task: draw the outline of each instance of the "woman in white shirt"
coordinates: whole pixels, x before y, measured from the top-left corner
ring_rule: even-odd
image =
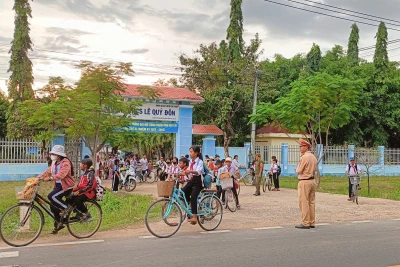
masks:
[[[189,180],[186,185],[181,189],[185,194],[186,200],[191,203],[191,210],[194,216],[187,221],[194,225],[197,223],[197,200],[198,196],[202,189],[202,182],[201,177],[204,173],[204,164],[200,150],[200,147],[195,146],[190,148],[190,158],[189,167],[183,173],[189,176]]]
[[[171,179],[175,177],[178,177],[179,175],[179,171],[180,169],[178,165],[178,158],[174,157],[172,160],[172,165],[170,166],[168,174],[168,178]]]
[[[273,177],[274,186],[275,188],[271,191],[280,191],[279,186],[279,181],[278,170],[278,166],[277,159],[273,159],[271,166],[270,173]]]

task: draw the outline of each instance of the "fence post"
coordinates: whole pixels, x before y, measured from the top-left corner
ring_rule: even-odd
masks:
[[[323,176],[323,152],[324,148],[322,144],[318,144],[317,147],[318,162],[318,168],[321,176],[322,174]]]
[[[289,174],[288,165],[288,143],[282,143],[281,148],[281,168],[282,174],[283,176],[287,176]]]
[[[245,165],[247,169],[249,166],[251,154],[250,155],[251,149],[250,151],[251,147],[251,143],[250,142],[246,142],[244,143],[245,155],[246,155],[245,158]]]
[[[383,146],[378,146],[378,152],[379,156],[378,159],[378,163],[380,167],[382,175],[386,174],[385,173],[384,169],[386,168],[384,168],[385,162],[384,158],[385,152],[385,147]]]
[[[354,158],[355,154],[355,146],[353,145],[348,145],[348,161],[346,165],[347,165],[350,160],[350,158]]]
[[[215,142],[216,144],[216,140],[214,136],[215,135],[205,135],[205,138],[203,138],[202,153],[204,155],[208,155],[213,157],[216,153],[216,147]]]

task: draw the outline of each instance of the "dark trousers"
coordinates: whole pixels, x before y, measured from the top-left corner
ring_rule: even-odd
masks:
[[[117,192],[118,190],[119,182],[119,178],[115,173],[114,176],[112,184],[112,191],[113,191]]]
[[[233,184],[233,188],[231,188],[232,191],[236,200],[236,204],[239,205],[239,201],[237,192],[234,181]],[[222,193],[222,201],[225,202],[225,189]],[[232,179],[234,179],[233,177]]]
[[[273,177],[274,187],[278,189],[279,189],[279,178],[278,173],[273,173]]]
[[[191,205],[191,210],[193,214],[197,214],[197,200],[198,196],[202,189],[202,185],[201,176],[193,176],[192,180],[188,181],[186,185],[181,190],[185,193],[185,197],[187,201],[190,201]]]
[[[83,195],[80,195],[73,197],[73,201],[78,210],[82,212],[82,213],[86,213],[88,211],[86,206],[84,205],[84,201],[88,200],[88,198],[85,194],[81,194]]]
[[[60,183],[56,183],[55,187],[54,187],[53,191],[48,194],[48,198],[49,200],[52,204],[50,207],[56,221],[60,221],[60,214],[59,216],[60,211],[67,208],[68,207],[67,203],[61,198],[68,196],[71,193],[72,189],[69,189],[65,191],[63,191],[62,186]]]
[[[351,198],[352,192],[352,186],[350,178],[348,178],[348,185],[349,183],[348,190],[349,198]]]
[[[162,181],[165,181],[167,177],[167,173],[163,172],[162,172],[159,178],[161,182]]]
[[[220,200],[221,199],[222,191],[222,190],[221,186],[216,186],[217,190],[217,196]]]

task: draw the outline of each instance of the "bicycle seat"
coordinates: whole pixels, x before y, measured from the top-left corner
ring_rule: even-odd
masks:
[[[205,189],[203,190],[202,191],[202,192],[211,193],[217,193],[217,190],[215,189]]]

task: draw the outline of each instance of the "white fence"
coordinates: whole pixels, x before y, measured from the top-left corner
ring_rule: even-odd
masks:
[[[38,163],[47,163],[47,158],[49,150],[48,144],[44,144],[33,140],[25,139],[16,140],[10,139],[0,139],[0,163],[31,163],[29,164]]]

